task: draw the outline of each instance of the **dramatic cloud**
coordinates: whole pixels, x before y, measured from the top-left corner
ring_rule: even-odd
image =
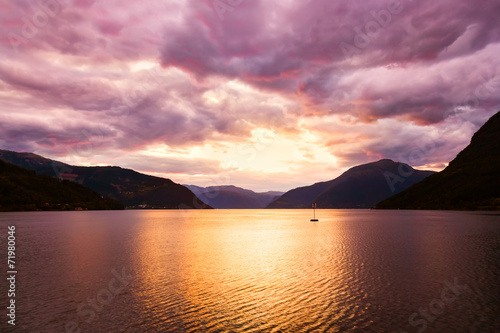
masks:
[[[8,0],[0,4],[0,148],[33,152],[72,163],[88,165],[115,164],[170,178],[177,182],[219,186],[226,182],[259,190],[275,189],[280,190],[333,178],[349,167],[381,158],[391,158],[424,168],[441,169],[467,144],[471,136],[500,106],[500,3],[496,0],[473,2],[462,0],[374,0],[355,2],[315,0],[311,1],[157,0],[146,1],[112,0]]]

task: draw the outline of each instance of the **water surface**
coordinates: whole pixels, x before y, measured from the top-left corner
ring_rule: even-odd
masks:
[[[6,235],[8,225],[16,225],[18,262],[17,325],[15,331],[7,326],[5,318],[0,324],[2,332],[96,332],[500,332],[500,218],[499,213],[410,211],[318,210],[319,223],[309,223],[311,212],[303,210],[194,210],[188,211],[137,211],[0,213],[1,232]],[[7,284],[2,278],[0,301],[4,309]],[[2,235],[1,252],[5,258],[6,241]]]

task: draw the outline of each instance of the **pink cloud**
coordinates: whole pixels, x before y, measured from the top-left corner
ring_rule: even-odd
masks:
[[[162,143],[174,147],[199,146],[216,142],[232,143],[247,140],[254,128],[268,128],[284,135],[294,135],[309,130],[319,135],[344,167],[382,157],[395,158],[408,149],[408,143],[427,133],[438,145],[436,152],[428,155],[422,164],[443,164],[466,143],[466,138],[500,107],[500,20],[500,3],[495,0],[472,2],[464,0],[424,1],[401,0],[399,6],[391,5],[392,1],[374,0],[359,2],[329,1],[244,1],[225,12],[222,19],[211,1],[130,1],[98,0],[52,1],[52,7],[43,8],[27,0],[0,3],[0,49],[3,59],[0,65],[0,142],[4,148],[45,152],[63,155],[73,146],[89,142],[84,134],[103,128],[102,143],[96,150],[105,155],[113,150],[137,152],[149,145]],[[333,132],[329,118],[353,119],[345,128]],[[329,128],[305,126],[315,117],[328,124]],[[215,102],[208,101],[205,93],[218,91]],[[235,81],[246,88],[235,89],[226,83]],[[162,68],[153,70],[147,66],[158,62]],[[458,120],[463,127],[461,134],[454,126]],[[344,136],[344,141],[334,137],[334,133]]]

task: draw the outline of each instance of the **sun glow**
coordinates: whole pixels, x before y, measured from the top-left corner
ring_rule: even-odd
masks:
[[[147,60],[142,60],[144,61],[139,61],[129,64],[129,67],[132,72],[136,72],[142,70],[148,70],[153,68],[157,66],[158,64],[155,62]]]

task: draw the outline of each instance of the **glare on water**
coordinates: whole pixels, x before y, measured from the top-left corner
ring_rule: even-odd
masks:
[[[0,213],[2,225],[16,225],[19,251],[18,331],[62,332],[80,329],[84,332],[401,332],[498,332],[500,307],[500,217],[492,213],[411,211],[317,210],[318,223],[311,223],[309,210],[190,210],[186,211],[143,210],[139,211],[15,213]],[[2,321],[2,332],[11,330]]]

